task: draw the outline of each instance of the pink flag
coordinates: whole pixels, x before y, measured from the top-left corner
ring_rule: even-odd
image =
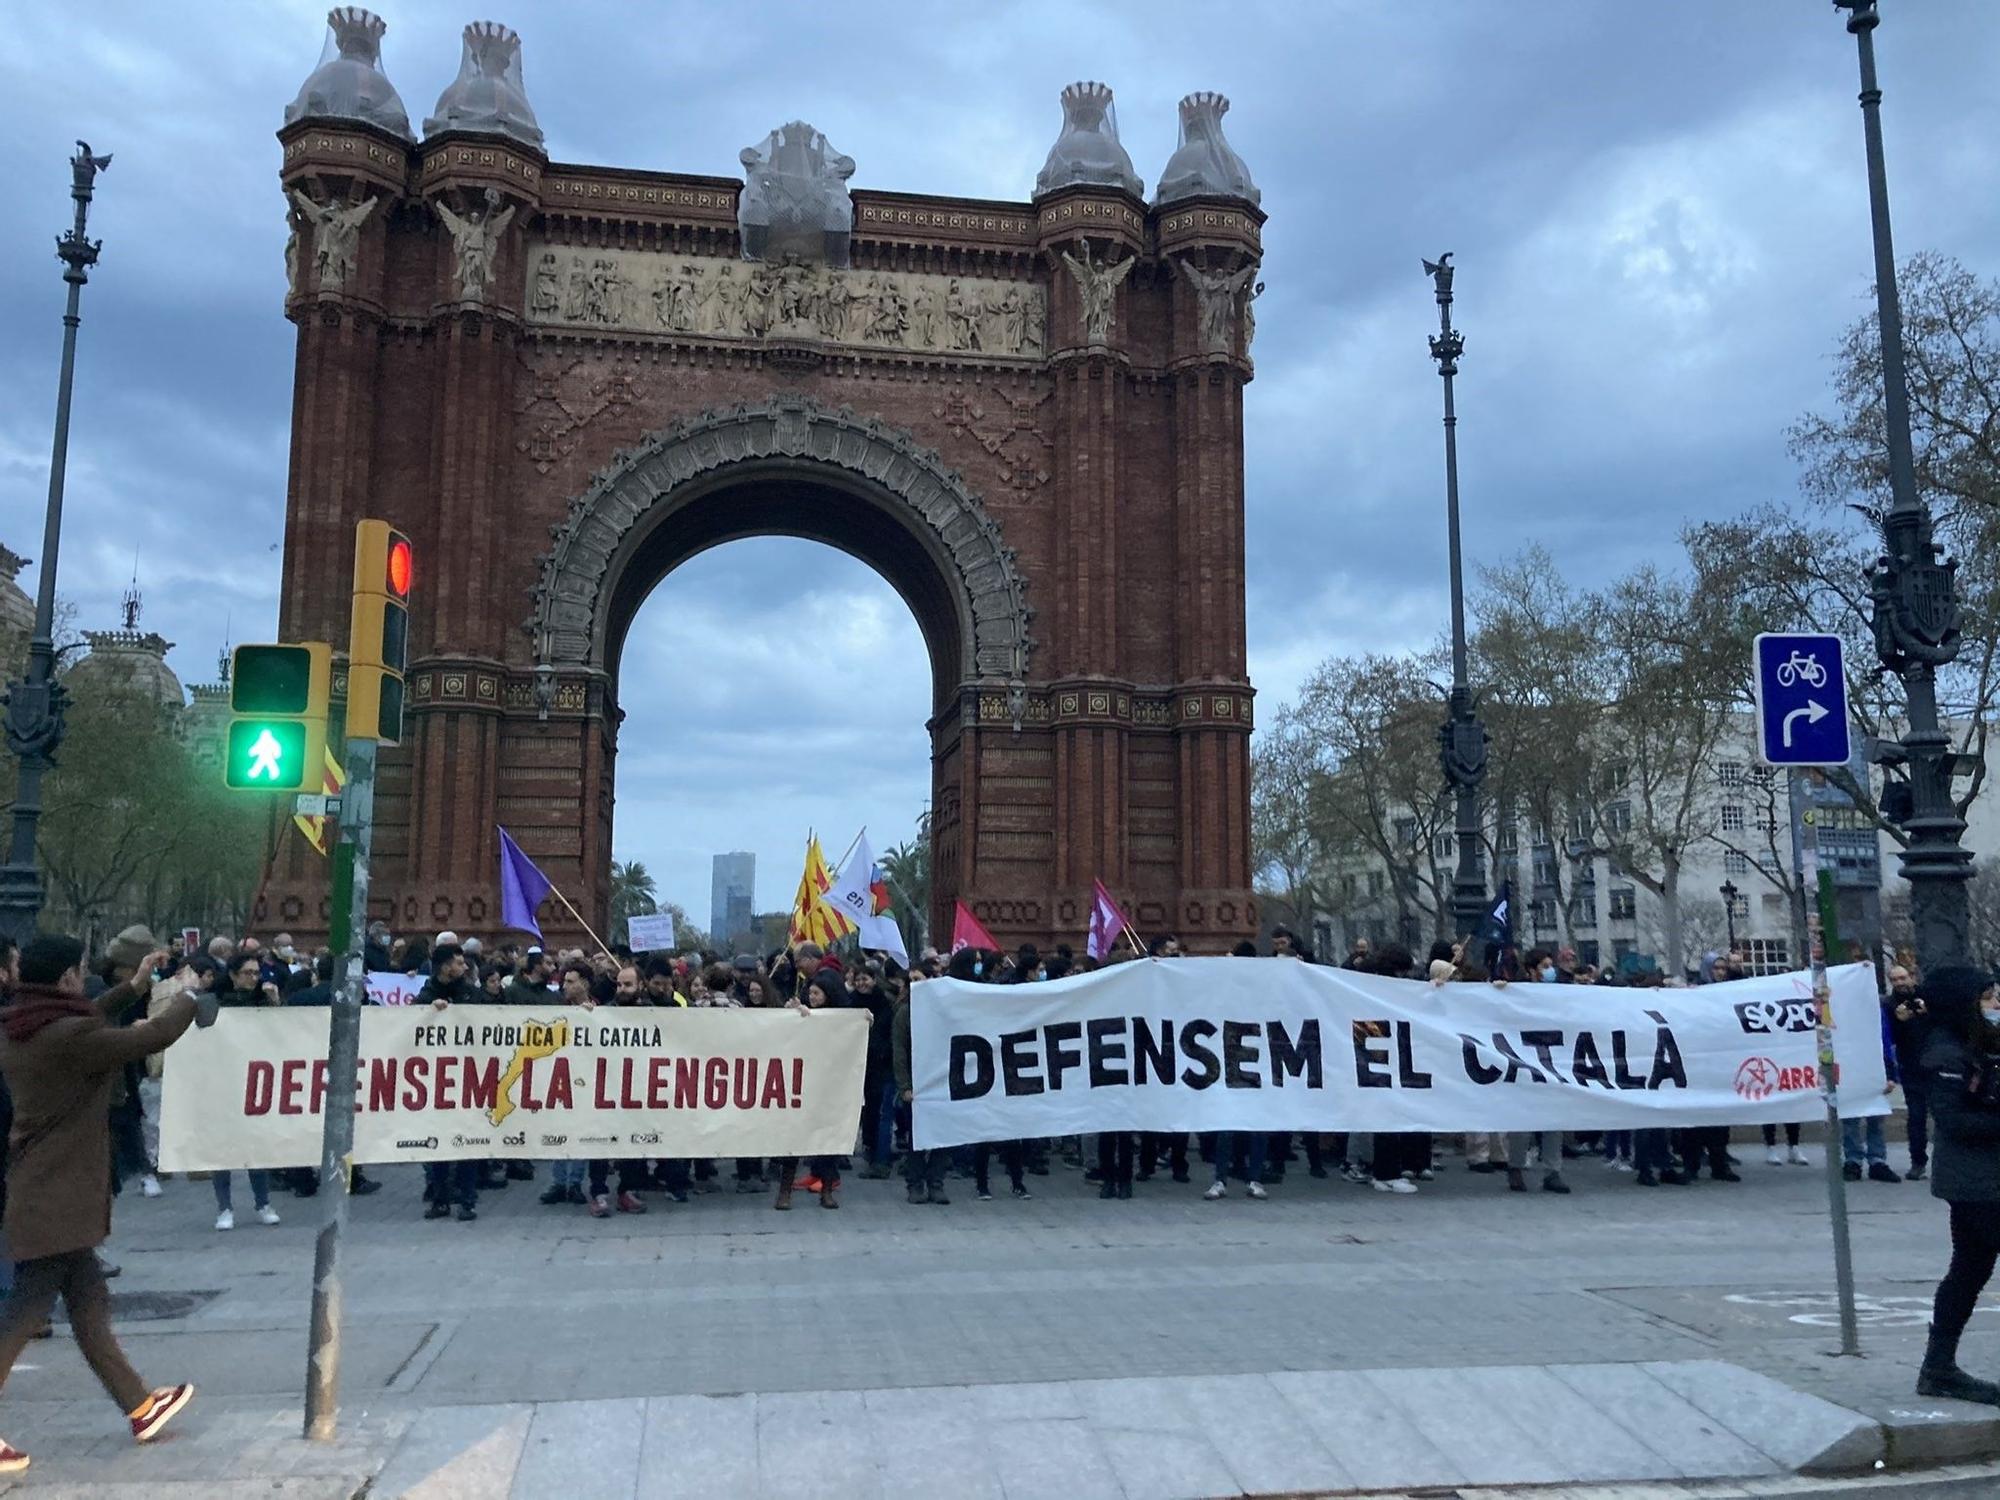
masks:
[[[1121,934],[1131,928],[1130,921],[1100,879],[1094,881],[1087,940],[1087,954],[1093,959],[1102,960],[1109,952]]]
[[[979,948],[995,952],[999,951],[999,944],[962,901],[955,901],[951,950],[954,954],[967,947]]]

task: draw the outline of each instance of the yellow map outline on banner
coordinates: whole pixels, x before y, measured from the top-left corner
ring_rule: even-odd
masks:
[[[525,1041],[516,1048],[497,1085],[494,1106],[486,1113],[490,1124],[499,1127],[515,1110],[514,1091],[529,1061],[541,1061],[557,1056],[568,1046],[571,1034],[568,1020],[559,1020],[551,1023],[523,1022]]]

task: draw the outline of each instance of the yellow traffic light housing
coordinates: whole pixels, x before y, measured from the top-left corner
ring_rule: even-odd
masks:
[[[385,521],[368,519],[357,522],[345,733],[349,739],[366,738],[393,745],[402,739],[404,673],[407,658],[408,606],[414,575],[414,552],[409,538]]]
[[[233,650],[231,669],[231,718],[225,742],[224,781],[232,789],[275,791],[319,790],[324,759],[332,672],[331,646],[322,642],[239,645]]]

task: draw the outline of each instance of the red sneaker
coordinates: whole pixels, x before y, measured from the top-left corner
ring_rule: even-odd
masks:
[[[0,1474],[15,1474],[26,1470],[30,1464],[30,1457],[4,1441],[0,1441]]]
[[[592,1217],[603,1218],[609,1217],[611,1213],[610,1201],[607,1195],[599,1194],[591,1198],[588,1211]]]
[[[631,1214],[642,1214],[647,1211],[645,1203],[634,1192],[621,1192],[617,1199],[617,1208],[619,1212]]]
[[[196,1390],[190,1382],[173,1387],[154,1390],[140,1408],[129,1416],[134,1439],[142,1444],[155,1438],[168,1421],[188,1404]]]

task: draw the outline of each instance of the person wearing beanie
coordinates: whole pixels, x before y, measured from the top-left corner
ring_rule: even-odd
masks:
[[[84,994],[83,945],[74,937],[44,933],[22,948],[12,1001],[0,1015],[0,1067],[15,1103],[4,1227],[17,1266],[15,1287],[0,1312],[0,1381],[8,1374],[61,1295],[84,1360],[125,1413],[135,1440],[149,1442],[194,1395],[188,1383],[150,1391],[126,1360],[112,1331],[109,1294],[96,1251],[111,1232],[111,1194],[108,1174],[92,1165],[109,1160],[109,1098],[126,1065],[171,1046],[195,1020],[195,1002],[184,990],[166,1003],[158,1016],[121,1027],[112,1018],[146,996],[165,951],[139,954],[131,977],[105,990],[94,1003]],[[0,1474],[27,1468],[28,1456],[0,1442]]]
[[[2000,1385],[1968,1375],[1955,1364],[1959,1340],[2000,1255],[2000,988],[1991,974],[1968,966],[1950,966],[1930,973],[1924,989],[1933,1027],[1922,1058],[1937,1133],[1933,1145],[1932,1195],[1950,1204],[1951,1260],[1936,1293],[1928,1343],[1916,1385],[1918,1394],[2000,1406]]]

